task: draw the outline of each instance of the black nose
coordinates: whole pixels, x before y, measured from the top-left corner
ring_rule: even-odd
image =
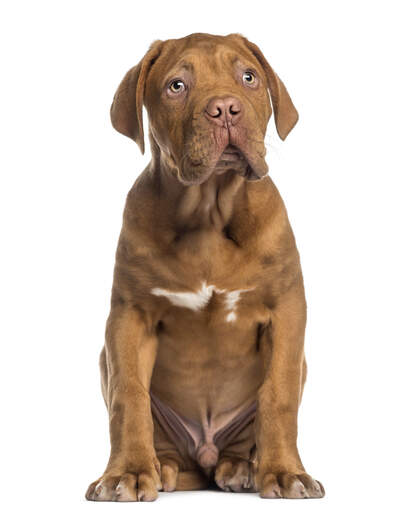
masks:
[[[205,115],[209,121],[213,122],[218,125],[222,126],[235,125],[239,120],[242,114],[242,106],[240,100],[234,97],[224,97],[226,98],[215,97],[210,100],[205,110]]]

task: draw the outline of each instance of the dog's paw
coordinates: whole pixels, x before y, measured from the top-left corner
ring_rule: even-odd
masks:
[[[162,488],[159,478],[155,472],[151,471],[145,471],[138,473],[124,473],[117,475],[105,473],[101,478],[90,485],[85,495],[87,500],[92,501],[113,501],[122,502],[145,501],[153,501],[157,499],[158,495],[158,490]]]
[[[164,459],[160,459],[161,471],[161,476],[162,490],[166,492],[172,492],[176,490],[177,482],[179,471],[179,466],[177,462],[172,459],[162,458]]]
[[[223,491],[242,492],[256,492],[254,481],[253,463],[239,458],[228,457],[222,459],[217,465],[215,473],[215,482]]]
[[[313,498],[322,498],[325,494],[322,484],[314,479],[306,473],[297,474],[282,472],[277,473],[269,472],[262,476],[260,480],[260,496],[263,498],[288,498],[292,499]]]

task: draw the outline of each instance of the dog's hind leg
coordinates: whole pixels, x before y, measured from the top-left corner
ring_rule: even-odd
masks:
[[[209,477],[199,468],[197,464],[188,454],[187,450],[183,448],[180,443],[175,444],[166,431],[161,425],[154,414],[154,444],[158,459],[160,463],[160,470],[162,486],[162,490],[168,492],[176,491],[199,490],[205,489],[209,487]]]
[[[171,459],[164,459],[160,461],[161,463],[161,479],[163,487],[163,491],[187,491],[208,489],[209,485],[209,481],[208,477],[198,469],[194,470],[180,471],[177,463]]]
[[[215,474],[215,482],[222,490],[230,492],[256,492],[254,473],[254,463],[251,461],[232,456],[224,456],[218,463]]]
[[[214,479],[218,487],[225,491],[236,492],[256,492],[255,479],[255,444],[254,423],[252,415],[248,417],[244,416],[244,427],[240,430],[235,432],[233,437],[226,439],[227,443],[221,451],[219,460],[215,470]]]

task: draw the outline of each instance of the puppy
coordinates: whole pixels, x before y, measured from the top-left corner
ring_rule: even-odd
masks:
[[[89,486],[86,498],[99,501],[153,501],[160,491],[204,489],[214,481],[223,491],[258,492],[265,498],[319,498],[325,494],[322,485],[306,473],[297,450],[297,415],[306,375],[304,348],[306,305],[299,256],[284,204],[268,173],[265,155],[264,137],[272,109],[279,137],[285,139],[299,117],[286,89],[258,47],[240,35],[218,36],[194,33],[186,38],[154,42],[142,60],[126,74],[114,97],[110,115],[114,127],[144,149],[142,107],[147,108],[152,159],[128,194],[117,252],[110,312],[106,330],[106,341],[100,360],[102,391],[110,417],[111,457],[103,475]]]

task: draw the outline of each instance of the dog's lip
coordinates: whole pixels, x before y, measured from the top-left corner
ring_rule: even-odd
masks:
[[[216,169],[219,163],[223,166],[229,165],[229,163],[236,164],[237,168],[237,172],[249,181],[255,181],[265,177],[268,171],[266,163],[262,164],[256,162],[254,158],[247,154],[247,152],[241,150],[239,147],[229,143],[225,148],[221,154],[216,165]]]
[[[237,147],[232,144],[228,144],[224,150],[223,153],[229,154],[233,154],[240,153],[240,151],[238,147]]]
[[[219,161],[236,161],[240,160],[245,159],[245,158],[241,150],[235,146],[231,144],[228,144],[222,153],[219,158]]]
[[[213,161],[213,165],[210,165],[200,178],[192,180],[186,180],[181,172],[179,176],[180,181],[186,185],[199,185],[205,182],[213,174],[223,174],[230,169],[234,170],[240,175],[249,181],[255,181],[264,178],[268,172],[268,168],[263,158],[260,163],[259,158],[254,158],[245,151],[243,151],[237,146],[229,142],[220,154]],[[202,161],[196,162],[190,160],[190,166],[198,168],[202,166]]]

